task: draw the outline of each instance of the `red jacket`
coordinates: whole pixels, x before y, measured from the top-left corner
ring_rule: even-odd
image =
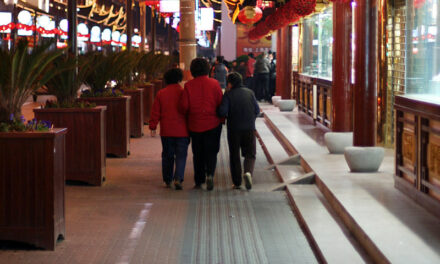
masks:
[[[223,93],[217,80],[210,78],[207,76],[201,76],[186,82],[180,105],[181,110],[188,118],[188,129],[193,132],[202,132],[210,130],[220,125],[221,119],[217,116],[216,111],[222,100]]]
[[[249,58],[247,62],[246,77],[252,77],[254,73],[254,67],[256,60],[250,57]]]
[[[151,116],[149,123],[149,128],[152,130],[156,130],[159,121],[161,126],[160,135],[164,137],[189,137],[185,115],[182,114],[179,110],[179,101],[183,92],[183,88],[178,84],[167,85],[164,89],[161,89],[157,94],[153,104]]]

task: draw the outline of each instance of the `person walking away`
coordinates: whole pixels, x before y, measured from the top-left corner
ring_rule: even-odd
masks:
[[[246,75],[242,77],[245,77],[245,86],[249,88],[255,92],[254,81],[253,77],[254,73],[254,66],[256,61],[253,53],[249,53],[248,55],[248,59],[246,63]]]
[[[209,63],[205,60],[201,58],[196,58],[191,62],[190,69],[192,75],[194,79],[189,81],[185,84],[184,89],[180,103],[180,111],[187,116],[189,133],[192,141],[192,145],[194,169],[195,188],[200,188],[202,184],[206,182],[207,189],[211,191],[214,187],[213,179],[215,172],[217,161],[217,156],[220,146],[220,140],[222,125],[222,120],[217,116],[216,111],[221,102],[223,94],[218,81],[208,77],[209,69]]]
[[[237,72],[243,77],[241,78],[246,78],[246,70],[247,70],[246,66],[246,62],[244,61],[240,61],[239,65],[237,67]]]
[[[256,76],[256,90],[255,94],[258,101],[265,99],[265,100],[270,101],[270,99],[268,100],[269,94],[269,79],[270,67],[270,63],[267,57],[267,53],[265,52],[260,56],[258,57],[256,62],[255,65],[255,71],[254,75]]]
[[[224,89],[226,88],[226,78],[228,71],[228,70],[224,63],[224,59],[223,56],[217,56],[217,59],[215,64],[212,70],[211,76],[219,82],[221,88]]]
[[[272,103],[272,97],[275,95],[276,91],[276,53],[274,52],[269,52],[269,55],[268,55],[270,63],[270,73],[269,90],[270,94],[268,98],[269,99],[268,101]]]
[[[164,80],[167,86],[158,92],[153,104],[151,118],[149,122],[149,127],[151,131],[151,136],[155,136],[158,123],[160,123],[160,133],[162,145],[162,172],[163,180],[168,188],[174,179],[175,190],[181,190],[184,179],[184,174],[186,163],[188,147],[190,140],[185,117],[179,110],[179,102],[184,89],[179,84],[183,78],[183,74],[182,69],[174,68],[167,71],[164,75]]]
[[[242,174],[245,182],[246,189],[250,190],[252,187],[252,177],[256,156],[256,151],[255,120],[260,111],[258,104],[253,91],[243,86],[242,77],[237,73],[230,73],[227,77],[227,83],[229,90],[224,94],[222,102],[217,111],[219,117],[227,117],[227,132],[230,160],[230,167],[234,188],[239,190],[242,183]],[[244,160],[244,174],[243,176],[241,164],[240,149]]]

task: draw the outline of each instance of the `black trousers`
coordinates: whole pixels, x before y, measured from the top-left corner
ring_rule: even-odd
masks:
[[[220,147],[220,140],[222,125],[220,125],[213,129],[203,132],[190,132],[193,156],[194,174],[195,184],[198,185],[205,183],[206,177],[208,175],[214,176],[217,162],[217,155],[219,151]]]
[[[264,99],[268,101],[270,100],[269,97],[270,97],[269,84],[270,80],[269,79],[269,73],[258,73],[256,77],[256,93],[255,91],[256,99],[259,100],[259,101]]]
[[[243,175],[241,164],[240,149],[242,155],[244,158],[244,173],[253,173],[256,156],[256,138],[254,130],[249,130],[245,131],[228,131],[228,140],[230,159],[230,167],[233,184],[237,186],[240,186],[242,182],[242,173]]]

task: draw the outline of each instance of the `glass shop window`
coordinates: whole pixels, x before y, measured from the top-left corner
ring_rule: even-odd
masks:
[[[302,73],[327,79],[331,79],[332,75],[332,56],[333,34],[332,7],[328,6],[323,12],[304,19],[303,26],[302,53]]]
[[[439,15],[440,7],[440,0],[407,0],[407,39],[406,52],[407,58],[406,65],[405,88],[407,94],[424,94],[440,96],[440,37],[439,33],[440,19]]]

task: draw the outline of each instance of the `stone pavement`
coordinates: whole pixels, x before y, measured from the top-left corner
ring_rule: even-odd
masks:
[[[164,188],[161,178],[160,139],[147,137],[149,130],[145,137],[138,139],[131,139],[131,156],[126,159],[107,159],[107,180],[103,187],[68,185],[66,189],[66,239],[58,244],[55,251],[38,250],[22,245],[0,243],[0,263],[189,263],[316,263],[316,259],[291,210],[285,192],[269,192],[270,188],[280,182],[273,172],[264,170],[268,163],[260,147],[258,151],[253,190],[249,192],[245,190],[231,190],[226,137],[223,133],[214,191],[193,190],[193,174],[191,154],[189,154],[183,192]]]

